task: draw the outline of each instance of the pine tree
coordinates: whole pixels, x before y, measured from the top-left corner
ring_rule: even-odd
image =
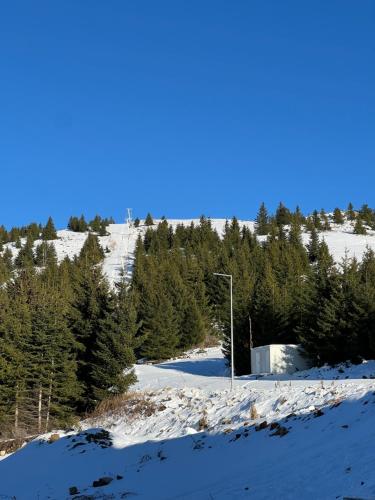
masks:
[[[285,207],[282,202],[280,202],[275,215],[276,224],[279,226],[286,225],[290,224],[291,220],[291,214],[288,208]]]
[[[353,204],[350,202],[348,205],[346,213],[348,220],[353,221],[356,219],[356,215],[354,209]]]
[[[320,218],[322,226],[322,230],[325,231],[329,231],[331,230],[331,226],[330,226],[328,217],[324,209],[321,209],[320,214]]]
[[[353,233],[359,235],[366,235],[367,233],[366,227],[364,226],[361,218],[359,217],[357,217],[353,230]]]
[[[32,223],[27,226],[26,235],[26,237],[30,238],[33,242],[34,241],[39,238],[40,234],[40,227],[39,225],[35,223]]]
[[[53,240],[57,239],[57,235],[55,227],[53,221],[51,217],[50,216],[45,226],[42,231],[42,238],[44,241]]]
[[[78,232],[79,224],[78,218],[76,217],[71,216],[69,219],[67,226],[68,230],[75,232]]]
[[[137,228],[139,227],[140,223],[140,219],[137,217],[134,221],[134,227]]]
[[[103,318],[99,320],[93,352],[91,364],[91,378],[93,398],[98,402],[110,395],[120,394],[126,391],[131,384],[135,382],[136,378],[132,366],[135,361],[133,349],[133,340],[131,336],[133,332],[126,331],[126,325],[123,320],[116,296],[110,295],[107,302]],[[125,317],[125,321],[130,320]]]
[[[23,268],[33,266],[34,262],[33,241],[29,238],[28,237],[25,243],[21,248],[16,258],[15,259],[15,263],[16,267],[21,268]]]
[[[31,354],[36,364],[36,372],[33,378],[34,390],[37,394],[38,432],[47,431],[50,427],[70,421],[80,395],[81,390],[77,377],[77,370],[76,355],[78,346],[69,328],[67,319],[68,307],[62,296],[57,291],[50,288],[40,287],[37,291],[32,310],[32,337],[33,341]]]
[[[89,233],[79,255],[79,260],[83,262],[87,265],[95,265],[100,263],[104,258],[104,252],[99,242],[98,236],[92,233]]]
[[[81,386],[82,396],[79,406],[80,412],[94,407],[97,402],[96,396],[94,392],[95,383],[92,377],[94,362],[93,346],[96,344],[97,335],[100,330],[100,322],[106,315],[109,292],[108,285],[104,279],[100,267],[92,265],[84,260],[75,265],[74,297],[70,311],[70,327],[75,339],[80,344],[77,359],[78,364],[77,375]]]
[[[145,225],[148,226],[153,226],[154,224],[154,222],[151,214],[149,213],[148,213],[145,220]]]
[[[302,244],[302,232],[300,223],[297,221],[293,221],[291,224],[290,230],[289,232],[288,239],[291,244],[296,247],[300,247]]]
[[[313,228],[310,235],[310,239],[307,247],[309,259],[311,263],[316,262],[317,258],[318,260],[319,248],[319,239],[318,234],[314,226]]]
[[[88,225],[83,214],[82,214],[79,219],[78,222],[78,231],[81,232],[86,232],[88,229]]]
[[[162,289],[157,290],[159,291],[154,291],[152,302],[148,303],[146,315],[142,329],[143,334],[146,339],[141,348],[141,355],[149,359],[166,359],[172,357],[176,352],[179,340],[178,333],[178,323],[175,311],[170,300]]]
[[[333,222],[336,224],[342,225],[344,222],[344,218],[342,213],[340,209],[339,208],[335,208],[333,212]]]
[[[102,219],[99,230],[99,236],[106,236],[110,233],[107,232],[107,228],[108,224],[107,220]]]
[[[18,287],[19,280],[11,286],[14,292],[7,294],[0,290],[0,350],[1,354],[0,361],[0,412],[2,428],[10,435],[19,437],[30,424],[28,413],[29,399],[29,380],[33,379],[29,354],[32,344],[32,325],[30,311],[24,290]]]
[[[362,261],[359,267],[359,276],[361,282],[359,292],[363,312],[358,322],[358,330],[359,352],[362,357],[372,359],[375,355],[375,254],[373,250],[368,248],[363,256]]]
[[[269,226],[269,218],[267,210],[265,206],[264,201],[260,206],[256,219],[255,231],[257,235],[267,235],[269,232],[270,227]]]
[[[306,221],[306,219],[301,211],[300,207],[297,205],[294,213],[291,214],[291,222],[292,220],[300,225],[304,224]]]
[[[315,229],[316,229],[319,231],[323,229],[322,222],[317,210],[314,210],[311,216],[313,225],[314,225]]]
[[[365,223],[369,226],[373,226],[372,225],[374,222],[374,212],[367,204],[363,204],[359,212],[359,216],[362,220]]]
[[[57,256],[55,248],[52,243],[48,244],[47,242],[43,242],[36,247],[35,254],[35,263],[37,266],[41,266],[45,267],[46,265],[53,264],[57,264]]]
[[[12,256],[11,249],[7,248],[0,257],[0,285],[1,285],[5,283],[10,279],[13,268],[12,261]]]
[[[96,215],[92,221],[90,221],[89,225],[92,231],[98,233],[100,232],[101,228],[102,219],[101,218],[99,215]]]
[[[179,347],[183,349],[189,348],[198,345],[203,342],[206,332],[206,326],[203,318],[196,301],[194,297],[190,297],[190,299],[185,310],[185,313],[183,317],[183,321],[181,326]]]

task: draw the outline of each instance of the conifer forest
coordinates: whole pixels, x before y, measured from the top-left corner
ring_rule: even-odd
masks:
[[[360,262],[347,256],[339,263],[334,261],[324,240],[324,233],[339,225],[351,222],[354,234],[364,235],[375,228],[375,211],[366,205],[356,210],[350,203],[345,211],[338,208],[329,214],[321,210],[305,216],[298,208],[293,212],[281,203],[274,214],[270,214],[263,203],[259,209],[253,233],[235,218],[227,221],[223,235],[218,235],[209,218],[202,216],[199,224],[179,225],[173,230],[165,217],[155,224],[150,213],[144,221],[136,219],[133,226],[145,228],[137,241],[130,278],[125,275],[112,287],[101,269],[106,250],[98,241],[114,219],[98,217],[87,223],[84,216],[72,216],[67,223],[70,231],[86,233],[86,240],[78,256],[58,261],[54,245],[58,235],[51,217],[44,226],[36,223],[10,229],[0,226],[0,432],[2,437],[34,435],[57,427],[73,425],[76,419],[90,413],[104,399],[127,391],[135,381],[133,366],[137,360],[159,361],[173,357],[193,347],[221,342],[229,363],[230,304],[227,281],[214,276],[215,271],[233,275],[234,333],[234,356],[237,375],[250,373],[249,347],[275,343],[300,344],[315,366],[334,364],[348,360],[354,362],[375,357],[375,253],[368,248]],[[302,233],[309,233],[307,246],[302,241]]]

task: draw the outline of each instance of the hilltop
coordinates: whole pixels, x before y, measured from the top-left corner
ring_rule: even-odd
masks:
[[[119,280],[122,269],[126,267],[129,275],[133,261],[135,245],[139,236],[143,237],[148,227],[141,220],[141,225],[136,227],[125,224],[111,224],[106,227],[108,235],[99,237],[99,241],[105,252],[103,267],[104,272],[111,284]],[[360,260],[367,247],[375,250],[375,230],[368,230],[367,235],[353,234],[354,222],[346,221],[343,225],[331,224],[331,231],[319,231],[319,237],[326,242],[331,253],[336,262],[340,262],[345,256],[354,257]],[[58,260],[61,261],[66,257],[72,258],[78,255],[87,237],[88,232],[76,232],[66,229],[57,231],[58,239],[51,241],[56,250]],[[168,219],[168,224],[174,229],[179,225],[189,226],[193,223],[198,227],[200,219]],[[210,219],[213,228],[222,237],[227,219]],[[247,227],[250,231],[255,232],[255,221],[239,220],[239,225]],[[305,231],[302,235],[303,244],[307,245],[310,237],[309,233]],[[5,245],[11,249],[14,256],[19,252],[14,243]],[[266,236],[258,236],[259,241],[264,241]],[[152,227],[156,227],[160,220],[155,220]],[[34,247],[41,243],[41,239],[34,242]]]

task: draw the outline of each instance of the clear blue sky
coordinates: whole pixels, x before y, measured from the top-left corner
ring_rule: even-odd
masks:
[[[271,210],[282,200],[292,208],[298,203],[304,211],[366,202],[375,207],[375,2],[371,0],[258,1],[198,0],[104,0],[24,1],[2,2],[0,16],[0,222],[7,226],[45,220],[50,213],[59,227],[64,227],[70,214],[111,215],[122,221],[128,206],[141,218],[149,210],[156,216],[179,217],[208,216],[252,218],[263,199]]]

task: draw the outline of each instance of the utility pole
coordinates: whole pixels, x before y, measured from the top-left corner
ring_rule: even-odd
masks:
[[[233,276],[228,274],[216,273],[212,273],[216,276],[220,276],[223,277],[230,278],[230,300],[231,318],[231,322],[230,320],[231,326],[231,391],[233,390],[234,378],[234,343],[233,338],[234,340],[233,329]]]
[[[251,372],[251,351],[253,347],[252,330],[252,322],[250,314],[249,315],[249,347],[250,365],[250,374]]]

